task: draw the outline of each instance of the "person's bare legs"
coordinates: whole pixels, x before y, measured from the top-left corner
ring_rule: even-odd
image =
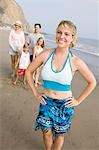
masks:
[[[18,73],[17,73],[15,81],[13,83],[15,86],[17,82],[19,78],[19,77]]]
[[[39,67],[36,71],[35,76],[35,85],[37,88],[37,84],[40,84],[39,81],[40,69]]]
[[[47,130],[49,131],[43,131],[43,139],[45,146],[46,150],[52,150],[53,140],[53,134],[51,130]]]
[[[55,137],[53,145],[53,150],[62,150],[63,145],[64,141],[64,135],[59,135]]]
[[[15,65],[16,69],[15,67],[16,70],[18,66],[18,61],[19,57],[17,53],[15,56]]]
[[[14,77],[15,75],[15,55],[11,55],[11,64],[12,72],[11,77]]]
[[[24,83],[26,86],[26,76],[24,74]]]

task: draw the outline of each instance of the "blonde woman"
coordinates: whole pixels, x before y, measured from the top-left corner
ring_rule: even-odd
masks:
[[[22,30],[22,23],[20,21],[16,21],[14,24],[12,29],[11,30],[11,31],[9,35],[9,43],[10,47],[9,54],[11,57],[11,64],[12,72],[11,77],[14,77],[15,75],[15,65],[20,54],[22,50],[23,46],[25,42],[25,38],[24,33]]]
[[[76,27],[73,22],[66,20],[62,20],[59,24],[56,30],[56,41],[57,47],[53,50],[51,49],[43,52],[31,63],[26,72],[27,80],[29,84],[36,99],[40,104],[39,111],[38,115],[36,119],[36,125],[35,130],[41,129],[43,134],[43,138],[46,150],[61,150],[63,146],[64,140],[64,135],[69,131],[74,113],[74,107],[75,107],[82,103],[91,92],[92,92],[96,85],[96,81],[94,76],[93,74],[83,60],[73,54],[72,55],[71,49],[75,46],[77,37],[77,31]],[[73,77],[74,76],[76,71],[79,71],[80,73],[87,82],[87,84],[83,91],[82,90],[81,94],[76,97],[73,96],[72,91],[71,85]],[[41,72],[41,76],[43,81],[43,85],[44,89],[43,94],[38,91],[34,85],[32,79],[31,73],[35,71],[42,63],[43,65]]]

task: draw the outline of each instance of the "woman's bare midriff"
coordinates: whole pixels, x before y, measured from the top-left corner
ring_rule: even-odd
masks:
[[[72,97],[72,92],[70,91],[57,91],[44,89],[44,94],[49,97],[56,99],[62,99]]]

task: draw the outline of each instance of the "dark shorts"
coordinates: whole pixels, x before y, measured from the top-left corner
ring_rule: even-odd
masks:
[[[36,119],[36,123],[35,130],[36,130],[40,129],[44,131],[45,129],[45,131],[50,129],[56,134],[63,134],[67,132],[70,128],[71,123],[74,113],[74,107],[67,108],[64,104],[66,103],[66,99],[63,99],[59,100],[48,97],[45,98],[47,104],[46,105],[40,104],[39,112],[37,117]]]

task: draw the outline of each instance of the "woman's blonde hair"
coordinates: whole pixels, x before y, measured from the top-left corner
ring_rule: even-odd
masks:
[[[69,48],[73,48],[76,44],[77,40],[77,29],[73,22],[72,22],[68,20],[62,20],[59,24],[57,28],[58,31],[58,29],[62,24],[64,27],[68,26],[72,32],[73,41],[71,43],[69,47]]]

